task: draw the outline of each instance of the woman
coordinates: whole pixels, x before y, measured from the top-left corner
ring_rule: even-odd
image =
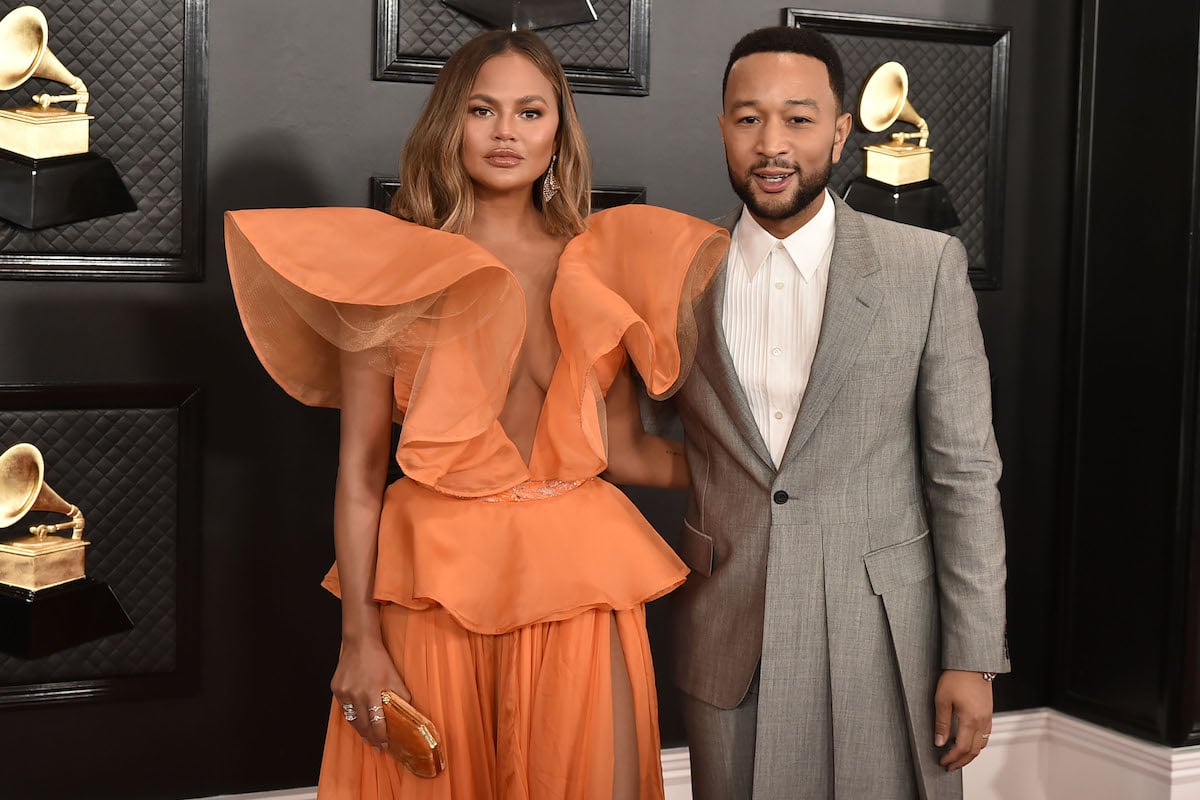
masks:
[[[618,209],[588,218],[589,157],[563,70],[537,35],[494,31],[470,41],[447,62],[404,150],[396,219],[360,208],[230,212],[226,242],[235,291],[249,338],[268,371],[290,394],[309,404],[341,407],[341,439],[335,503],[336,564],[325,584],[342,598],[342,644],[319,787],[321,798],[662,798],[655,690],[644,619],[644,603],[680,585],[687,570],[610,480],[656,486],[686,486],[687,474],[680,446],[642,431],[628,361],[655,395],[667,395],[680,381],[692,347],[689,306],[724,253],[724,232],[706,223],[656,208]],[[441,730],[448,768],[434,779],[414,778],[388,757],[378,697],[384,688],[413,701]],[[385,487],[392,419],[404,421],[396,458],[407,477]]]

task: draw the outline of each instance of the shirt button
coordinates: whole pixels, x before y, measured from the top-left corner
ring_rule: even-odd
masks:
[[[779,281],[774,284],[774,286],[777,290],[781,290],[783,289],[785,285],[782,281]]]
[[[782,420],[784,415],[782,411],[776,411],[773,416],[778,420]]]
[[[771,356],[777,356],[781,355],[782,351],[781,347],[774,347],[771,351]]]
[[[773,498],[774,502],[781,505],[786,503],[789,499],[789,496],[787,492],[782,490],[779,490],[774,493]]]

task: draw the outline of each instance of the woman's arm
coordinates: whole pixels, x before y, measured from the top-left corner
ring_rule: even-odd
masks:
[[[368,710],[380,705],[380,690],[391,689],[409,700],[409,693],[382,642],[378,603],[374,600],[373,588],[378,548],[378,532],[389,457],[393,402],[392,378],[369,367],[366,354],[343,353],[340,368],[342,391],[339,460],[334,509],[334,537],[342,606],[342,643],[339,663],[330,685],[340,705],[353,705],[357,718],[350,723],[372,746],[386,745],[386,732],[384,724],[371,724],[370,717],[382,715]]]
[[[677,489],[686,489],[689,485],[689,475],[682,442],[646,433],[641,419],[635,386],[627,363],[617,374],[606,396],[608,447],[608,467],[603,476],[614,483]]]

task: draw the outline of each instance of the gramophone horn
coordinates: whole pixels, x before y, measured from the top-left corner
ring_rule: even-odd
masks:
[[[906,122],[918,128],[920,134],[900,134],[894,138],[904,139],[920,137],[920,146],[926,146],[929,134],[928,125],[907,99],[909,84],[907,72],[899,62],[885,62],[871,74],[862,90],[859,107],[860,123],[871,132],[882,132],[898,121]]]
[[[82,80],[65,68],[48,46],[48,25],[44,14],[37,8],[30,6],[20,6],[0,19],[0,91],[14,89],[33,77],[43,78],[67,85],[76,94],[57,98],[41,95],[33,98],[45,107],[50,104],[41,98],[49,98],[49,102],[71,99],[76,101],[75,112],[84,112],[89,98],[87,90]]]
[[[31,511],[49,511],[71,516],[72,522],[53,527],[60,529],[70,526],[76,530],[72,538],[81,538],[83,530],[83,517],[78,508],[64,500],[49,486],[44,482],[44,461],[40,452],[33,444],[19,443],[0,454],[0,528],[6,528],[14,524]]]

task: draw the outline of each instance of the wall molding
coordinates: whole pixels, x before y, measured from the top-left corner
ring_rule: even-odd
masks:
[[[1151,743],[1074,718],[1056,710],[1043,708],[996,714],[988,747],[964,772],[964,800],[1006,800],[1017,797],[1027,800],[1200,800],[1200,746],[1173,748]],[[687,747],[663,749],[662,759],[666,800],[690,800],[690,760]],[[236,795],[223,795],[205,800],[316,800],[315,788]]]
[[[965,800],[1006,800],[1017,796],[1025,800],[1200,800],[1200,746],[1174,748],[1155,744],[1075,718],[1059,711],[1043,708],[995,715],[989,746],[979,758],[963,772]]]

